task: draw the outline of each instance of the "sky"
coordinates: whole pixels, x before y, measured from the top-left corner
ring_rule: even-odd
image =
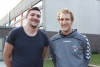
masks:
[[[22,0],[0,0],[0,20],[10,12],[15,6],[19,4]]]

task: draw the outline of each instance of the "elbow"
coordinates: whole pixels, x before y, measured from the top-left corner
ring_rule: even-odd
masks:
[[[9,59],[10,59],[7,55],[3,55],[2,59],[3,57],[3,61],[5,61]]]
[[[6,56],[4,54],[2,58],[3,58],[3,62],[4,61],[6,60]]]

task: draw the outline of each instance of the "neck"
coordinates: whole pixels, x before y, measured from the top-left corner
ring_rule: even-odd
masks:
[[[38,28],[37,27],[33,27],[28,24],[25,25],[27,26],[24,26],[26,30],[30,31],[30,32],[34,31],[32,32],[37,31]]]
[[[62,29],[62,33],[65,35],[67,35],[71,33],[72,31],[72,29],[71,29],[67,31],[63,31]]]
[[[27,35],[31,36],[35,36],[37,34],[38,28],[36,28],[38,27],[34,28],[30,26],[27,25],[23,27],[25,32],[26,32]]]

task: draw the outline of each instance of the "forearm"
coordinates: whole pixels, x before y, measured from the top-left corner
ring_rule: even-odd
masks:
[[[48,46],[44,47],[43,55],[42,56],[43,60],[45,60],[48,48]]]
[[[12,62],[10,58],[5,58],[4,61],[6,65],[6,67],[12,67]]]
[[[46,56],[44,56],[42,57],[43,61],[45,60]]]
[[[14,46],[11,44],[7,42],[6,41],[3,53],[3,59],[6,65],[6,67],[12,67],[12,62],[10,58],[12,54]]]
[[[44,61],[46,57],[46,53],[44,53],[42,57],[42,58]]]

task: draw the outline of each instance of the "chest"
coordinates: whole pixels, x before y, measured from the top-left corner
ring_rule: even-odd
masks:
[[[24,35],[18,35],[15,41],[15,50],[24,50],[28,49],[29,50],[34,50],[32,49],[37,50],[38,49],[43,50],[45,44],[45,40],[42,38],[40,37],[42,36],[36,35],[38,36],[31,37]]]
[[[53,43],[55,44],[53,48],[55,53],[59,54],[60,53],[64,53],[62,52],[67,53],[71,53],[69,54],[77,53],[75,54],[79,53],[82,53],[83,51],[82,43],[81,45],[78,39],[70,38],[63,38],[58,40],[57,40]]]

